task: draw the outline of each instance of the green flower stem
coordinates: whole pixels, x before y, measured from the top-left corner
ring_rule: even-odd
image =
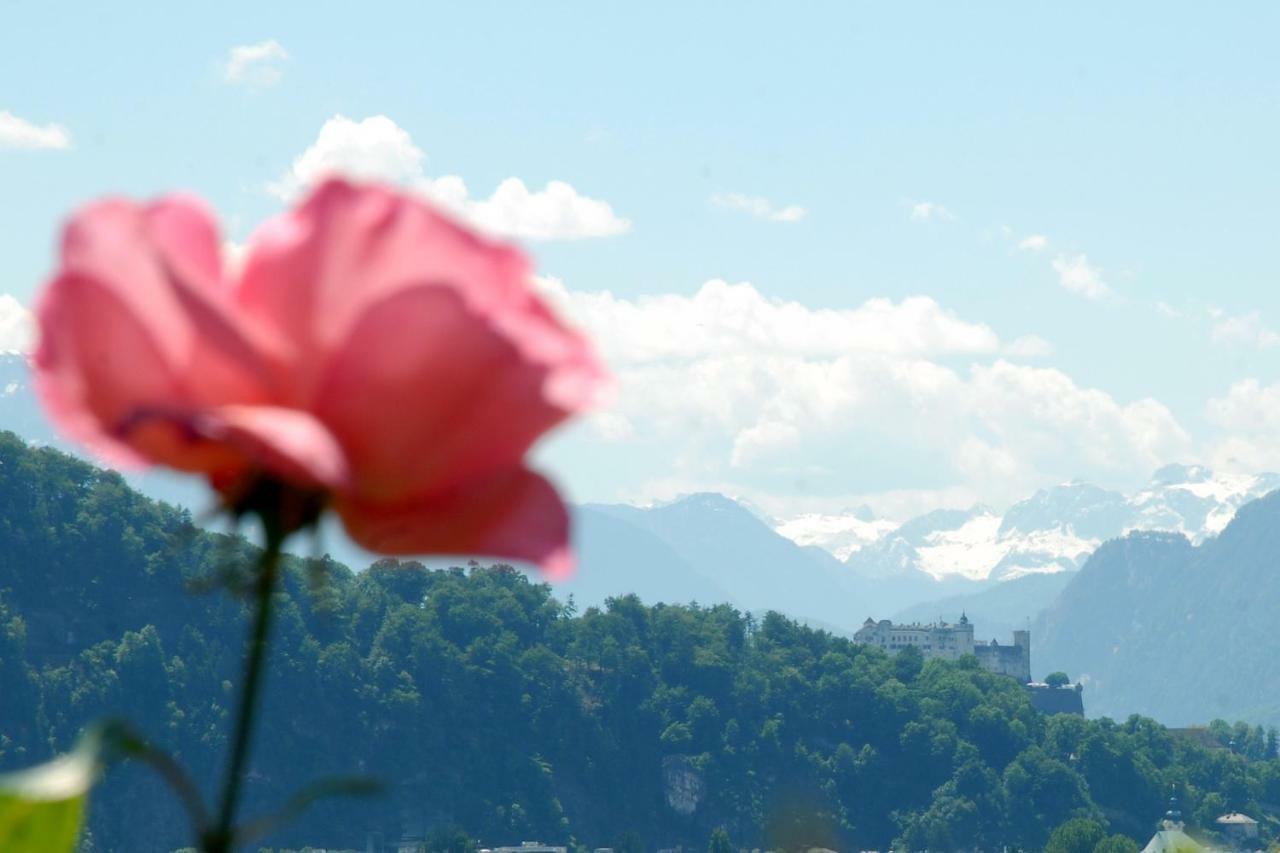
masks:
[[[209,829],[202,841],[203,853],[229,853],[233,849],[235,837],[234,821],[242,786],[244,771],[255,727],[259,697],[273,612],[272,601],[280,566],[281,547],[285,537],[279,526],[264,518],[266,542],[259,564],[255,588],[256,610],[251,632],[242,685],[242,693],[232,743],[232,749],[215,826]]]
[[[179,798],[186,810],[197,838],[208,829],[210,821],[198,788],[183,768],[167,753],[152,746],[125,724],[119,723],[109,730],[116,741],[115,745],[125,757],[148,765],[166,782]]]

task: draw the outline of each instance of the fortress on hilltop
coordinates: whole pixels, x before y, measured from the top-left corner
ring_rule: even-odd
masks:
[[[1030,650],[1030,632],[1026,630],[1013,631],[1013,645],[1001,645],[994,639],[989,642],[974,642],[974,627],[963,613],[958,623],[911,624],[907,625],[895,624],[888,620],[877,621],[868,618],[854,636],[855,642],[879,647],[891,655],[904,648],[917,648],[926,659],[933,658],[956,660],[966,655],[973,655],[986,670],[1018,679],[1023,684],[1031,683]]]
[[[1032,682],[1030,660],[1030,631],[1014,630],[1012,645],[1001,645],[994,639],[989,642],[974,642],[974,627],[963,613],[958,623],[910,624],[895,624],[889,620],[876,621],[868,618],[854,636],[854,642],[879,647],[892,656],[904,648],[916,648],[926,659],[935,658],[954,661],[966,655],[973,655],[985,670],[1016,679],[1025,686],[1033,706],[1045,714],[1069,713],[1084,716],[1082,684],[1068,685]]]

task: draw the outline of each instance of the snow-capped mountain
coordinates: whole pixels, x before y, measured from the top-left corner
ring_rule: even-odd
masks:
[[[0,428],[11,430],[28,440],[46,444],[55,444],[58,438],[45,418],[33,391],[27,360],[22,354],[14,352],[0,352]]]
[[[863,576],[881,578],[923,573],[938,578],[1005,581],[1028,575],[1074,570],[1104,541],[1137,529],[1179,532],[1196,544],[1221,532],[1242,504],[1280,488],[1280,474],[1218,475],[1199,465],[1171,465],[1159,469],[1146,486],[1131,496],[1077,481],[1044,489],[1009,508],[1003,515],[981,505],[967,510],[937,510],[898,525],[875,517],[865,509],[844,515],[804,515],[778,525],[778,532],[802,544],[826,548]]]
[[[1085,483],[1069,483],[1040,491],[1001,514],[987,507],[937,510],[902,523],[877,517],[865,506],[845,513],[805,515],[777,521],[747,502],[716,495],[687,496],[664,506],[615,508],[583,507],[585,515],[609,515],[643,529],[663,541],[627,545],[602,534],[587,543],[601,554],[647,554],[650,565],[665,546],[697,571],[663,574],[669,580],[631,586],[672,601],[726,597],[748,608],[784,604],[797,576],[813,574],[810,590],[832,583],[846,593],[855,588],[863,610],[874,601],[880,609],[892,611],[912,603],[973,591],[965,586],[1078,569],[1100,543],[1133,530],[1163,530],[1181,533],[1196,544],[1222,531],[1241,505],[1280,487],[1280,474],[1220,475],[1196,465],[1170,465],[1160,469],[1143,489],[1129,496]],[[25,357],[15,353],[0,353],[0,429],[10,429],[31,441],[75,451],[52,430],[35,398]],[[202,510],[208,499],[198,482],[158,472],[130,475],[130,481],[150,496]],[[742,566],[765,553],[786,584],[755,595]],[[337,555],[359,566],[367,555],[348,549],[336,531],[331,544]],[[808,611],[795,601],[791,612],[840,624],[828,610]],[[755,544],[729,560],[725,542],[740,543]],[[678,584],[671,579],[688,574],[705,575],[705,583]],[[622,590],[628,571],[618,570],[611,575]],[[833,602],[840,597],[831,592],[816,596]],[[761,528],[748,537],[749,521]],[[854,571],[842,576],[841,562]]]
[[[898,523],[885,519],[876,519],[869,507],[863,506],[851,512],[842,514],[806,514],[776,525],[778,532],[803,546],[819,546],[831,552],[840,560],[846,560],[851,554],[872,543],[882,539],[899,527]]]

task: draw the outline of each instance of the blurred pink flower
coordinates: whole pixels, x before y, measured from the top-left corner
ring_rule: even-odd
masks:
[[[571,569],[566,509],[550,483],[524,466],[524,454],[543,433],[589,404],[606,376],[587,340],[560,322],[531,289],[527,261],[518,250],[481,237],[420,200],[385,188],[330,180],[297,208],[266,224],[252,239],[240,274],[224,272],[216,224],[202,203],[188,197],[168,197],[144,206],[122,200],[98,201],[74,215],[64,231],[60,266],[37,305],[40,339],[35,358],[37,385],[49,412],[61,427],[113,464],[155,463],[206,475],[228,505],[239,509],[265,483],[335,509],[355,542],[388,554],[478,554],[532,561],[554,575]]]

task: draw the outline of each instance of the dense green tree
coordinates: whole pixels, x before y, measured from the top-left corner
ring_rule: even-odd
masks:
[[[1069,820],[1054,829],[1044,847],[1044,853],[1092,853],[1107,837],[1102,825],[1093,819],[1081,817]]]
[[[387,781],[385,797],[327,802],[265,842],[280,850],[312,844],[362,849],[371,832],[385,838],[426,833],[426,848],[454,853],[527,839],[629,852],[681,846],[864,849],[1075,849],[1120,853],[1124,838],[1144,841],[1174,788],[1190,822],[1206,827],[1227,808],[1267,817],[1267,803],[1280,802],[1280,766],[1273,732],[1215,721],[1210,730],[1224,748],[1210,749],[1139,716],[1119,722],[1037,714],[1022,684],[983,670],[973,657],[946,663],[906,651],[895,657],[770,613],[755,618],[726,606],[647,605],[630,595],[579,611],[557,601],[551,589],[506,566],[431,569],[412,561],[381,560],[358,574],[328,559],[290,559],[285,567],[261,725],[246,789],[246,812],[264,814],[309,780],[359,771]],[[245,602],[224,590],[255,551],[243,538],[201,532],[184,512],[140,498],[115,475],[0,433],[0,770],[27,764],[67,747],[90,719],[125,715],[203,781],[219,778],[243,647]],[[100,851],[170,850],[190,841],[184,817],[167,791],[142,767],[113,768],[92,800],[91,839]],[[1277,824],[1263,820],[1264,842]]]
[[[1070,677],[1065,673],[1058,670],[1047,675],[1044,680],[1044,683],[1053,688],[1061,688],[1070,684]]]
[[[735,853],[735,849],[726,830],[722,827],[717,827],[712,833],[710,837],[707,849],[707,853]]]
[[[427,853],[474,853],[478,849],[475,841],[463,830],[456,826],[437,828],[430,833],[422,846]]]
[[[1139,853],[1141,848],[1132,838],[1119,834],[1113,834],[1100,841],[1093,849],[1093,853]]]

